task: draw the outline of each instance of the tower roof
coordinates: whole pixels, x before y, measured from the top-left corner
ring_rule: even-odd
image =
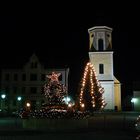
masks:
[[[95,30],[108,30],[112,31],[113,29],[109,27],[105,26],[95,26],[93,27],[88,29],[88,32]]]

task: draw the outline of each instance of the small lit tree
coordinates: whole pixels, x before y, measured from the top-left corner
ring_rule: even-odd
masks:
[[[44,85],[44,92],[45,96],[48,100],[49,104],[54,105],[58,105],[66,103],[64,101],[64,96],[68,95],[67,94],[67,91],[65,86],[59,82],[61,81],[58,80],[58,77],[62,74],[53,72],[52,73],[51,75],[47,75],[47,78],[49,78],[49,82]]]
[[[79,101],[80,107],[84,109],[85,107],[85,110],[89,110],[92,111],[90,110],[96,111],[100,110],[104,108],[106,104],[104,99],[103,96],[104,90],[103,88],[97,79],[93,65],[91,63],[87,63],[82,80],[82,82],[80,92]]]

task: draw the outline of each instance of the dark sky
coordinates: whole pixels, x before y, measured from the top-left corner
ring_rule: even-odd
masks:
[[[44,11],[34,11],[28,11],[27,13],[23,13],[19,15],[15,14],[7,16],[1,15],[0,18],[0,66],[1,68],[5,66],[10,67],[14,66],[18,66],[26,63],[34,51],[39,58],[46,66],[51,67],[64,67],[66,66],[70,68],[70,85],[71,89],[70,92],[77,92],[78,87],[80,79],[82,76],[83,69],[85,65],[88,60],[88,49],[89,45],[88,34],[88,28],[95,26],[108,26],[113,28],[112,37],[112,42],[114,54],[114,75],[121,81],[122,85],[123,91],[122,95],[125,96],[131,93],[130,88],[131,90],[132,81],[139,80],[140,76],[139,71],[140,73],[139,63],[140,65],[139,52],[140,48],[139,43],[139,38],[138,31],[139,33],[138,22],[139,12],[134,9],[133,12],[125,6],[110,9],[110,7],[100,8],[91,7],[87,10],[72,8],[59,9]]]

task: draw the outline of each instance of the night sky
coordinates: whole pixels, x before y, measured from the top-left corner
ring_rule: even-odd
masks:
[[[121,81],[122,85],[122,96],[125,97],[130,94],[132,94],[132,82],[140,79],[140,72],[139,63],[140,65],[139,52],[140,48],[139,43],[139,34],[138,36],[139,29],[137,19],[139,12],[134,9],[132,13],[129,8],[125,7],[126,8],[121,7],[114,9],[105,8],[100,10],[93,7],[93,9],[90,8],[87,10],[69,8],[68,11],[66,7],[64,10],[59,11],[60,9],[56,10],[55,12],[51,11],[39,11],[35,12],[31,11],[27,13],[19,15],[14,14],[9,16],[0,15],[0,68],[7,67],[20,67],[23,63],[23,65],[28,61],[30,56],[34,53],[39,57],[39,60],[49,68],[66,67],[70,67],[70,76],[69,74],[70,82],[70,93],[73,94],[77,93],[79,83],[81,79],[85,64],[88,60],[88,51],[89,45],[88,32],[88,28],[95,26],[108,26],[113,28],[112,37],[112,43],[114,54],[114,75]]]

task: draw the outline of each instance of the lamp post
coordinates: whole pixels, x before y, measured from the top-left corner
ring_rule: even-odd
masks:
[[[18,109],[20,109],[22,100],[22,97],[21,96],[17,96],[18,105]]]
[[[31,105],[31,103],[30,102],[26,102],[26,110],[29,111],[30,111]]]
[[[4,104],[5,99],[4,101],[5,97],[6,99],[6,94],[1,94],[1,110],[3,110]]]
[[[133,112],[135,109],[135,104],[137,103],[138,99],[136,98],[132,98],[131,101],[133,108]]]

